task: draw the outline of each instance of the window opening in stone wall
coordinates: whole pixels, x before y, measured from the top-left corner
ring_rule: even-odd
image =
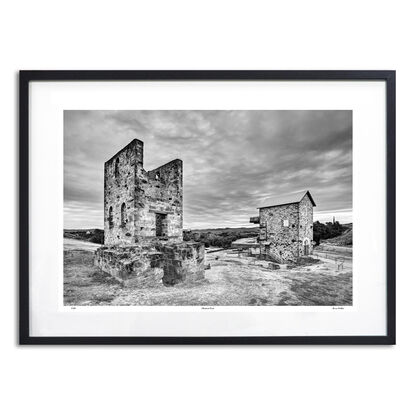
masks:
[[[156,213],[155,215],[156,223],[156,236],[159,237],[167,237],[167,214]]]
[[[125,227],[126,225],[126,204],[124,203],[122,203],[121,208],[121,227]]]
[[[113,220],[113,210],[112,205],[109,209],[108,217],[109,227],[110,229],[113,228],[114,225]]]
[[[283,225],[284,227],[288,227],[289,225],[289,220],[288,219],[284,219],[283,221]]]

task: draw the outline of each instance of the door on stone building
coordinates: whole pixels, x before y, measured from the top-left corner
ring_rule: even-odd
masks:
[[[304,255],[307,256],[310,254],[310,247],[309,242],[310,241],[306,240],[304,242]]]
[[[165,236],[167,236],[167,214],[156,213],[155,215],[156,219],[156,236],[160,237]]]

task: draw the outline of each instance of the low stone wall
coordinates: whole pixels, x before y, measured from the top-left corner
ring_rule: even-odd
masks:
[[[96,250],[94,259],[95,265],[118,280],[124,283],[129,283],[133,280],[139,278],[156,278],[161,279],[164,285],[173,285],[183,281],[198,280],[204,278],[204,261],[205,253],[203,244],[195,242],[183,242],[156,241],[143,245],[119,246],[105,246]]]

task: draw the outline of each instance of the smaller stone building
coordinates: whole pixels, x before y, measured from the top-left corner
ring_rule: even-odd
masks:
[[[274,260],[280,263],[295,262],[300,257],[312,254],[313,228],[313,209],[316,205],[309,191],[299,192],[270,198],[264,201],[259,208],[259,216],[250,218],[250,223],[259,223],[260,229],[259,242],[261,256]]]

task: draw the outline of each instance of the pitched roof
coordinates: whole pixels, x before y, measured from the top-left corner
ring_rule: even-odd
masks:
[[[299,203],[305,195],[308,195],[314,207],[316,205],[309,191],[307,190],[276,196],[265,199],[258,208],[270,207],[295,203]]]

